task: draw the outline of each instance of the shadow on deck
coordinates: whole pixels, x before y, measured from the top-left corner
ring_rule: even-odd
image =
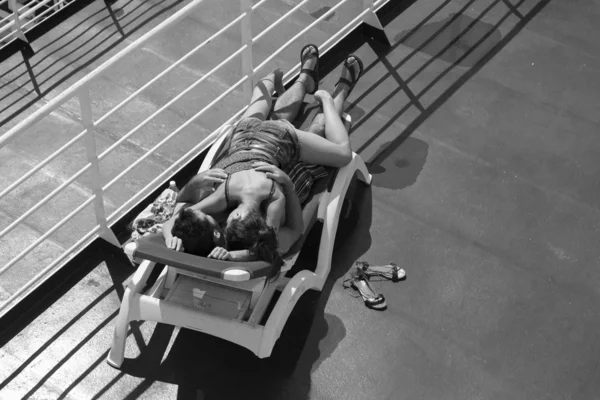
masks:
[[[298,306],[295,311],[314,314],[313,327],[287,325],[282,337],[292,337],[290,350],[302,352],[293,375],[284,375],[278,368],[256,358],[248,351],[216,338],[192,331],[147,323],[132,324],[128,341],[127,359],[119,372],[104,363],[111,341],[112,327],[123,292],[122,285],[133,271],[123,254],[106,244],[98,242],[86,253],[85,262],[62,288],[50,295],[35,311],[16,323],[1,342],[0,359],[8,373],[0,376],[0,393],[16,393],[21,396],[39,395],[62,399],[82,397],[96,399],[106,395],[121,398],[227,399],[232,398],[290,399],[327,398],[404,398],[394,379],[404,369],[395,370],[407,350],[387,339],[386,334],[410,323],[410,318],[399,311],[374,315],[345,294],[338,284],[354,263],[372,248],[374,213],[385,216],[391,225],[402,223],[383,204],[389,190],[397,191],[411,187],[418,179],[430,155],[427,141],[410,136],[437,110],[511,41],[550,1],[540,0],[526,14],[518,9],[526,0],[515,3],[504,0],[487,2],[478,16],[466,13],[478,0],[467,1],[456,13],[439,15],[451,0],[447,0],[409,29],[394,35],[390,49],[368,39],[359,45],[345,43],[335,51],[341,55],[357,49],[357,54],[371,54],[372,61],[365,64],[365,74],[348,108],[354,122],[352,136],[356,152],[365,156],[375,180],[374,189],[357,186],[352,194],[356,205],[351,216],[338,231],[332,272],[321,295],[316,301]],[[356,341],[369,343],[383,358],[371,357],[344,343],[347,338],[362,336]],[[507,12],[494,23],[484,22],[484,15],[500,4],[505,4]],[[407,77],[397,71],[412,62],[417,55],[428,58]],[[433,364],[432,376],[452,376],[452,361],[445,365]],[[517,399],[525,390],[522,385],[509,383],[501,388],[503,394],[512,393]],[[315,247],[308,246],[298,262],[310,263],[315,261]],[[384,84],[389,93],[372,105],[366,104],[374,93],[382,90]],[[398,133],[398,121],[410,111],[415,117]],[[422,72],[435,63],[442,66],[424,82]],[[479,377],[484,392],[491,396],[495,389],[490,381]],[[386,25],[397,19],[401,12],[397,10],[381,16]],[[387,254],[394,254],[396,260],[403,260],[402,248],[390,249]],[[501,28],[510,17],[517,21],[501,35]],[[405,388],[415,399],[428,392]],[[403,308],[392,295],[388,301],[392,308]],[[356,385],[363,385],[362,393],[345,391]],[[331,357],[337,361],[326,368],[318,368]],[[397,107],[399,93],[406,97],[405,105]],[[385,119],[377,129],[370,128],[378,119]],[[414,89],[416,77],[420,77],[419,90]],[[439,387],[454,385],[442,379]],[[340,63],[339,58],[327,72],[331,72]],[[391,128],[397,134],[385,137]],[[374,329],[367,333],[364,323]],[[428,343],[428,332],[421,340]],[[326,81],[337,78],[330,73]],[[444,81],[443,91],[437,85]],[[394,88],[388,87],[393,78]]]

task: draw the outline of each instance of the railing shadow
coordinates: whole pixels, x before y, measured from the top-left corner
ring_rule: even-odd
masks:
[[[204,334],[184,329],[180,330],[169,349],[174,328],[159,323],[146,343],[140,330],[141,324],[133,323],[129,331],[142,354],[136,359],[126,359],[121,370],[94,384],[92,399],[100,398],[127,377],[141,380],[124,398],[140,398],[156,381],[177,385],[178,399],[216,398],[308,399],[311,386],[311,374],[335,349],[346,333],[343,321],[325,312],[325,306],[337,282],[351,267],[353,262],[368,250],[371,244],[370,229],[372,215],[371,190],[357,188],[356,194],[348,194],[358,200],[353,212],[361,211],[346,220],[349,225],[339,226],[337,242],[345,245],[336,249],[334,265],[318,301],[309,305],[309,311],[314,317],[307,338],[298,340],[301,355],[292,375],[284,375],[278,368],[258,359],[248,351],[238,346]],[[455,54],[455,58],[444,60],[450,65],[419,93],[409,93],[410,104],[418,108],[421,113],[399,136],[387,144],[370,160],[372,173],[377,173],[377,169],[412,133],[424,121],[514,37],[551,0],[542,0],[526,15],[521,15],[516,26],[469,64],[463,63],[482,42],[493,36],[497,26],[481,34],[482,40],[473,41],[471,47]],[[120,300],[123,294],[122,283],[132,273],[123,254],[107,245],[107,250],[93,262],[105,262],[113,285],[98,296],[42,344],[0,383],[0,391],[44,356],[43,352],[88,314],[99,303],[115,291]],[[428,31],[431,35],[424,35],[418,40],[413,38],[426,23],[422,23],[406,34],[391,48],[383,49],[375,43],[369,43],[377,53],[378,59],[366,68],[367,72],[378,64],[386,66],[388,73],[353,102],[349,113],[358,115],[360,102],[390,75],[398,81],[397,91],[409,89],[407,82],[415,77],[403,80],[397,72],[399,65],[391,65],[386,56],[401,44],[406,44],[412,35],[415,52],[423,50],[432,51],[432,59],[438,59],[438,53],[457,38],[452,38],[443,46],[430,38],[446,28]],[[38,378],[25,397],[33,395],[75,355],[84,351],[86,345],[103,330],[111,329],[118,309],[112,309],[78,343],[71,343],[68,351],[59,360],[53,360],[50,370]],[[110,343],[106,342],[97,352],[98,356],[76,376],[69,376],[70,384],[63,389],[59,398],[66,398],[99,368],[109,368],[105,363]],[[455,67],[465,72],[428,106],[420,103],[420,97]],[[393,98],[387,96],[372,110],[357,117],[353,129],[357,129]],[[404,106],[370,139],[371,144],[408,109]],[[314,262],[315,250],[309,246],[299,262]],[[422,155],[416,158],[424,162],[428,149],[417,141],[411,144]],[[459,16],[440,25],[452,26],[455,21],[471,23]],[[415,177],[421,168],[417,165],[412,173]],[[408,180],[401,185],[410,185],[412,181]],[[234,381],[222,384],[234,376]]]
[[[1,75],[0,79],[5,78],[5,82],[0,87],[0,115],[9,113],[0,120],[0,127],[12,120],[53,90],[115,48],[148,23],[177,6],[186,0],[174,0],[170,2],[150,2],[140,3],[125,13],[122,11],[134,0],[130,0],[119,4],[118,10],[109,2],[104,2],[104,9],[97,11],[65,32],[61,37],[55,39],[36,51],[28,44],[22,44],[19,50],[23,59],[22,63],[17,64]],[[81,42],[81,35],[85,32],[94,32]],[[19,83],[25,75],[29,75],[29,81]],[[67,64],[71,68],[57,68],[63,63]],[[74,35],[68,41],[62,42],[69,35]],[[125,25],[118,21],[127,19]],[[27,88],[30,81],[33,89]],[[80,50],[87,46],[87,51]],[[78,31],[82,31],[79,35],[75,35]],[[17,71],[24,67],[23,72]]]
[[[459,11],[440,22],[427,23],[450,2],[444,2],[412,29],[397,35],[395,44],[389,48],[369,40],[370,45],[378,58],[365,68],[365,74],[379,64],[384,66],[387,72],[358,97],[350,106],[348,112],[352,115],[361,111],[358,107],[361,101],[383,84],[391,75],[399,85],[367,113],[362,113],[353,126],[354,130],[358,129],[399,93],[403,92],[410,99],[401,109],[391,116],[388,121],[355,151],[359,154],[372,144],[408,110],[414,106],[420,114],[401,132],[399,136],[378,150],[374,157],[368,161],[370,169],[377,168],[428,118],[501,50],[548,4],[551,0],[540,0],[525,16],[517,10],[526,0],[520,0],[514,4],[505,0],[494,0],[475,18],[467,16],[466,11],[478,0],[470,0]],[[420,92],[414,93],[407,85],[423,72],[429,65],[438,60],[444,61],[450,65],[434,78]],[[423,105],[421,100],[430,90],[453,70],[460,70],[463,74],[428,105]],[[419,53],[427,54],[432,57],[408,78],[402,78],[397,71]],[[508,10],[494,25],[482,22],[486,14],[500,3],[506,5]],[[390,63],[387,56],[401,45],[414,49],[395,66]],[[518,22],[502,37],[498,28],[511,16],[518,17]]]
[[[64,323],[55,333],[48,338],[7,376],[0,383],[0,392],[16,380],[18,380],[19,375],[33,367],[42,358],[47,357],[46,351],[64,340],[64,336],[68,336],[70,331],[81,329],[81,321],[94,315],[95,309],[111,295],[116,294],[121,300],[124,292],[123,284],[133,271],[125,255],[106,242],[102,242],[93,254],[88,254],[86,258],[87,265],[81,265],[81,272],[73,276],[54,292],[49,294],[46,298],[40,300],[40,305],[36,305],[36,315],[23,316],[31,323],[36,323],[35,319],[41,315],[63,296],[70,288],[86,279],[89,284],[95,282],[86,275],[90,270],[99,265],[105,264],[112,280],[112,285],[98,295],[81,310]],[[118,312],[118,309],[107,315],[91,329],[84,338],[77,343],[71,343],[67,352],[59,359],[52,361],[52,367],[43,375],[37,378],[23,398],[31,398],[41,388],[72,358],[85,351],[84,348],[101,331],[111,326]],[[103,356],[95,362],[62,393],[61,398],[67,396],[70,390],[86,377],[86,373],[97,367],[100,362],[105,360],[108,350]],[[132,333],[139,347],[144,348],[144,341],[139,333],[138,324],[132,324]],[[16,335],[8,333],[7,337],[2,336],[4,346],[4,340],[16,337]],[[16,325],[23,325],[20,320]]]

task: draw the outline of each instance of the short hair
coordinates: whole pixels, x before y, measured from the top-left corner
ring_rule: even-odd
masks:
[[[179,211],[178,217],[175,221],[170,234],[181,239],[185,252],[200,256],[207,256],[215,246],[213,238],[213,227],[205,220],[203,221],[198,218],[191,209],[186,208]]]

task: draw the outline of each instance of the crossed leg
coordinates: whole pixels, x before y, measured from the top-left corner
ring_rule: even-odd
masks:
[[[352,155],[348,133],[341,119],[344,103],[351,88],[346,82],[338,82],[333,95],[321,90],[315,92],[315,97],[321,104],[323,112],[316,116],[308,131],[296,130],[302,149],[302,161],[312,164],[318,164],[336,167],[342,167],[350,162]],[[273,118],[291,121],[295,120],[307,90],[311,91],[316,83],[307,73],[302,73],[290,89],[282,93],[282,72],[279,68],[266,77],[260,80],[254,89],[250,105],[244,114],[242,118],[255,117],[264,120],[268,118],[272,105],[272,94],[275,89],[281,94],[276,103]],[[317,57],[308,57],[302,68],[310,68],[316,66]],[[354,62],[350,57],[349,68],[354,69],[354,74],[358,79],[358,62]],[[347,83],[350,73],[344,64],[341,75]]]
[[[254,88],[249,107],[242,116],[242,119],[252,117],[262,120],[266,119],[272,107],[272,95],[274,91],[281,93],[284,91],[282,82],[283,74],[282,69],[277,69],[257,82]]]
[[[343,115],[345,101],[348,96],[348,85],[342,83],[337,85],[334,91],[333,96],[334,105],[335,111],[340,117]],[[309,132],[317,134],[322,137],[325,137],[325,115],[323,112],[319,112],[314,118],[307,130]]]
[[[339,81],[336,86],[333,96],[324,91],[320,90],[315,93],[315,97],[321,104],[323,112],[317,115],[307,131],[297,130],[297,134],[302,147],[302,161],[312,164],[318,164],[336,167],[346,166],[352,160],[352,151],[347,131],[341,118],[345,101],[351,89],[349,83],[358,79],[362,68],[362,63],[354,56],[350,56],[344,64]]]

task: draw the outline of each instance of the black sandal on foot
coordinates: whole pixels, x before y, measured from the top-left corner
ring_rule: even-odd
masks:
[[[357,270],[363,272],[367,277],[380,276],[391,281],[396,282],[404,279],[406,276],[406,272],[401,268],[394,263],[387,264],[382,266],[376,265],[370,265],[369,263],[362,261],[356,261],[355,264]]]
[[[387,306],[385,299],[383,295],[376,292],[371,286],[368,281],[368,278],[362,273],[359,270],[357,275],[352,276],[344,281],[343,286],[348,288],[347,283],[349,282],[351,287],[357,291],[358,291],[363,300],[365,305],[369,308],[377,310],[385,310]]]
[[[355,85],[359,79],[362,75],[364,68],[362,61],[354,54],[350,54],[344,62],[343,66],[348,69],[350,74],[351,80],[345,78],[340,76],[339,81],[335,84],[336,88],[338,84],[343,83],[347,84],[349,86],[348,95],[351,93]],[[358,63],[359,69],[357,76],[353,65],[354,62]],[[354,61],[349,61],[350,58],[354,58]]]
[[[300,73],[305,73],[312,78],[314,83],[314,89],[310,92],[307,91],[307,94],[314,94],[318,90],[319,84],[319,51],[317,46],[313,44],[306,44],[302,49],[300,53],[301,65],[301,69]],[[306,60],[303,56],[306,50],[311,47],[315,49],[317,60],[315,66],[311,69],[306,68],[302,68]],[[313,54],[308,52],[307,55]]]

